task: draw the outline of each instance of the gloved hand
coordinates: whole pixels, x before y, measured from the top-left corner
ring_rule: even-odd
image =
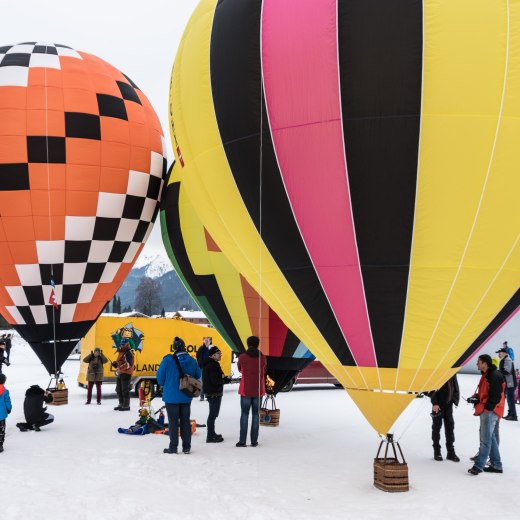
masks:
[[[229,384],[231,381],[231,377],[227,376],[224,376],[223,379],[223,383],[225,384]]]

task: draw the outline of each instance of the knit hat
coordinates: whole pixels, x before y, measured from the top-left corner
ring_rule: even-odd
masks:
[[[0,373],[0,384],[5,384],[6,380],[6,375],[2,373]]]
[[[181,350],[185,350],[186,348],[184,341],[180,338],[178,337],[176,337],[174,338],[173,347],[175,351]]]
[[[260,340],[259,339],[257,336],[249,336],[246,341],[248,347],[257,348],[259,347]]]
[[[99,352],[100,352],[100,348],[99,347],[95,347],[97,348],[94,348],[94,352],[98,351]]]
[[[210,357],[217,353],[221,352],[219,348],[215,346],[213,346],[209,349],[208,354]]]

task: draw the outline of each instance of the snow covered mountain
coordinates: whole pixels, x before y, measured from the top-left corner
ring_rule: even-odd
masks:
[[[143,275],[154,279],[162,276],[168,272],[173,270],[173,267],[170,261],[166,255],[161,253],[155,253],[153,254],[141,254],[134,265],[133,269],[140,269],[144,268]]]
[[[161,291],[162,308],[167,311],[173,311],[184,307],[198,310],[197,306],[187,291],[179,278],[165,252],[163,253],[157,253],[141,255],[118,291],[117,296],[121,298],[121,309],[129,307],[133,310],[135,307],[135,299],[138,285],[143,277],[146,276],[155,279],[160,283]],[[160,312],[161,308],[156,311]]]

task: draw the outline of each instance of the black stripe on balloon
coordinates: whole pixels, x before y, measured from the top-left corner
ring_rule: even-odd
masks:
[[[216,7],[211,38],[210,61],[211,86],[218,127],[230,168],[246,208],[256,228],[260,233],[260,160],[262,152],[262,218],[261,233],[262,239],[287,281],[332,350],[342,364],[351,366],[355,364],[351,352],[329,304],[302,239],[289,203],[278,166],[268,124],[262,90],[260,52],[260,35],[261,1],[221,0]],[[263,124],[263,138],[260,144],[260,131]]]
[[[50,375],[55,373],[55,364],[54,331],[52,320],[50,323],[42,324],[12,325],[15,329],[30,345]],[[59,323],[60,307],[55,312],[56,325],[55,329],[56,337],[56,365],[58,372],[80,339],[85,336],[96,320],[91,320],[79,322]],[[52,313],[52,306],[47,306],[46,308]]]
[[[496,331],[503,325],[505,321],[515,313],[520,308],[520,289],[518,289],[511,299],[506,304],[493,320],[488,325],[484,330],[455,363],[452,368],[458,368],[464,364],[488,339]]]
[[[213,324],[225,338],[229,342],[229,346],[236,352],[244,352],[245,348],[235,327],[219,288],[215,275],[197,275],[193,270],[186,250],[180,222],[179,208],[180,182],[173,182],[164,189],[161,209],[164,213],[164,221],[166,225],[167,233],[165,238],[169,241],[170,247],[166,247],[167,251],[173,254],[172,262],[178,266],[177,273],[184,283],[190,290],[193,297],[201,309],[208,317]]]
[[[417,175],[421,100],[422,50],[422,2],[418,0],[394,0],[388,3],[377,0],[338,0],[338,20],[340,75],[343,127],[351,198],[358,250],[369,316],[378,366],[392,368],[397,367],[404,320],[412,239]]]

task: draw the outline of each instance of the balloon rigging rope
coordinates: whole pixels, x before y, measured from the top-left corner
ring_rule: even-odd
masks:
[[[51,194],[50,185],[49,147],[48,116],[48,92],[47,71],[47,67],[44,66],[44,79],[45,101],[45,130],[46,156],[47,182],[48,204],[49,239],[50,242],[52,239],[52,225],[50,192]],[[54,304],[52,304],[53,329],[54,362],[55,374],[57,378],[57,364],[56,341],[55,310]],[[53,271],[53,259],[51,258],[50,268],[51,266],[51,280],[54,276]],[[48,50],[49,48],[46,44],[45,49],[45,55],[49,55]],[[51,286],[51,291],[55,289]]]

